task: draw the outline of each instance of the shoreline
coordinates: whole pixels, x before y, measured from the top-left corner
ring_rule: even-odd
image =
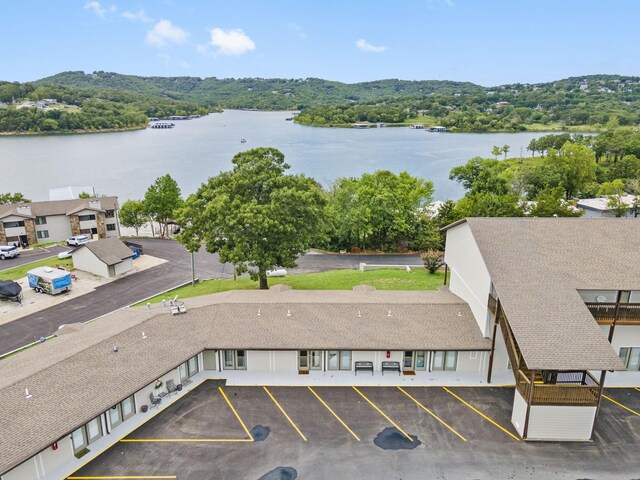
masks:
[[[147,125],[140,127],[114,128],[94,130],[69,130],[63,131],[41,132],[0,132],[0,137],[5,136],[5,137],[14,136],[40,136],[63,135],[95,134],[99,133],[103,133],[126,132],[146,129]]]

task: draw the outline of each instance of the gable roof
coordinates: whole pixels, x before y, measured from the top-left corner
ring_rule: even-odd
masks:
[[[16,207],[23,205],[30,206],[32,215],[33,216],[66,215],[73,211],[79,211],[83,209],[90,209],[98,211],[113,210],[117,208],[117,197],[112,196],[102,197],[82,199],[47,201],[13,204],[8,204],[0,205],[0,219],[7,213],[15,215],[17,212]],[[98,210],[93,207],[90,208],[89,203],[94,200],[100,200],[102,210]]]
[[[134,252],[119,239],[115,237],[111,237],[83,244],[74,250],[72,254],[83,248],[86,248],[90,251],[101,261],[107,265],[111,266],[120,263],[126,259],[134,256]]]
[[[0,472],[6,472],[176,367],[204,349],[323,350],[489,350],[490,344],[482,335],[467,304],[457,296],[445,291],[394,292],[390,291],[235,291],[189,299],[187,314],[172,317],[164,307],[123,309],[90,323],[75,328],[51,341],[0,361],[0,423],[3,433],[0,437]],[[25,400],[25,387],[33,397]],[[112,352],[114,344],[119,347],[117,353]]]
[[[446,227],[450,229],[463,223],[468,225],[481,253],[500,301],[528,368],[532,369],[589,370],[624,370],[623,365],[580,296],[578,290],[640,290],[640,222],[635,219],[575,218],[469,218]]]

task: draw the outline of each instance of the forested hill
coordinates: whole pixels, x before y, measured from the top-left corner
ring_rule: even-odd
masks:
[[[87,74],[81,71],[62,73],[36,81],[35,84],[53,84],[71,87],[124,90],[143,94],[167,96],[176,99],[197,101],[207,105],[221,106],[225,108],[251,108],[269,110],[301,109],[313,105],[340,105],[356,102],[376,102],[382,99],[408,97],[417,97],[437,93],[453,95],[457,92],[476,93],[484,92],[484,88],[469,82],[437,81],[409,81],[393,79],[351,84],[313,78],[301,79],[274,79],[252,78],[228,79],[189,77],[144,77],[106,72],[95,72]]]
[[[353,123],[364,122],[395,124],[420,123],[445,126],[452,131],[482,132],[486,131],[565,130],[597,131],[619,127],[636,128],[640,123],[640,78],[615,75],[592,75],[536,84],[514,84],[486,87],[467,82],[425,80],[411,81],[392,79],[350,84],[313,78],[301,79],[270,79],[256,78],[228,79],[188,77],[144,77],[107,72],[78,72],[65,72],[33,82],[20,84],[0,81],[0,132],[26,131],[31,132],[143,127],[147,117],[199,113],[221,109],[301,110],[295,122],[317,126],[349,126]],[[27,116],[31,109],[16,110],[27,100],[36,100],[54,98],[80,110],[38,112],[32,117]]]

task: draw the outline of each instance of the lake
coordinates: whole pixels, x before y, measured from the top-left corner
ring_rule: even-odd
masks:
[[[530,141],[544,133],[488,134],[434,133],[402,127],[365,129],[345,129],[306,127],[285,120],[291,112],[264,112],[226,111],[197,119],[176,122],[174,129],[149,129],[127,132],[74,135],[0,137],[0,192],[21,192],[33,200],[47,200],[49,188],[72,186],[93,186],[98,194],[117,195],[121,201],[143,197],[146,190],[156,177],[168,173],[178,181],[184,196],[193,192],[208,178],[231,168],[231,158],[238,152],[257,147],[274,147],[283,152],[294,173],[301,173],[314,178],[327,188],[339,176],[356,176],[381,169],[387,169],[397,173],[406,169],[410,174],[434,181],[436,200],[458,199],[464,192],[460,185],[447,179],[451,168],[465,163],[474,156],[490,157],[492,145],[511,145],[509,156],[527,155],[526,147]]]

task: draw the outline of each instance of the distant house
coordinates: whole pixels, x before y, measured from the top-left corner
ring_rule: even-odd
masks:
[[[117,238],[109,238],[107,239],[87,243],[74,250],[72,253],[73,262],[76,269],[92,273],[99,276],[110,278],[129,272],[133,269],[132,259],[134,252],[121,241]]]
[[[599,198],[580,199],[577,203],[577,207],[585,211],[584,217],[588,218],[601,217],[613,217],[614,215],[612,209],[609,205],[609,197],[597,197]],[[622,195],[620,198],[622,202],[628,205],[629,209],[625,217],[634,217],[638,216],[633,212],[634,201],[640,201],[640,196],[628,195]]]
[[[0,205],[0,244],[15,243],[25,243],[29,245],[45,242],[54,242],[63,241],[73,235],[85,234],[99,238],[115,237],[119,236],[119,228],[117,218],[117,197],[101,197],[96,198],[50,201]]]

